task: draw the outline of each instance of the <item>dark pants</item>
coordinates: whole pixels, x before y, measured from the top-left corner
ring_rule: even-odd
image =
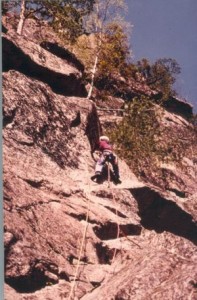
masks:
[[[112,165],[112,166],[114,174],[117,179],[119,178],[119,170],[117,158],[111,151],[104,151],[99,159],[96,164],[95,171],[95,173],[102,173],[103,167],[107,161],[108,162]]]

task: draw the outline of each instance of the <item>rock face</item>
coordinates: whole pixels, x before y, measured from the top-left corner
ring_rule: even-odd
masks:
[[[57,56],[51,53],[51,49],[49,46],[47,47],[48,51],[44,49],[43,45],[41,46],[31,41],[24,37],[19,37],[13,33],[3,37],[2,41],[3,47],[3,71],[7,71],[11,69],[17,70],[22,73],[26,75],[47,83],[53,90],[56,93],[72,96],[73,95],[80,96],[86,96],[86,91],[81,79],[82,74],[80,70],[76,68],[71,64],[68,64],[68,62],[62,54],[63,58]]]
[[[164,104],[164,106],[168,111],[184,117],[185,118],[191,118],[193,113],[192,114],[193,107],[192,105],[182,100],[175,97],[171,97],[171,98],[167,100]]]
[[[170,166],[162,166],[169,173],[169,189],[162,189],[147,183],[140,182],[134,175],[124,161],[119,161],[122,184],[116,186],[106,180],[100,185],[89,180],[94,172],[94,161],[91,155],[91,150],[102,130],[94,103],[86,98],[82,81],[82,69],[70,65],[61,58],[43,49],[45,63],[41,62],[34,51],[41,51],[40,46],[17,36],[12,36],[8,33],[4,38],[3,48],[4,58],[15,49],[17,54],[8,62],[4,64],[3,83],[3,144],[4,170],[5,287],[4,300],[77,299],[89,300],[176,299],[196,299],[197,276],[196,271],[197,216],[195,203],[197,193],[195,167],[189,159],[185,158],[185,163],[188,167],[188,173],[180,174]],[[185,120],[167,113],[166,122],[178,122],[184,127]],[[28,72],[24,71],[23,65],[28,67]],[[62,84],[58,83],[59,75],[62,79]],[[62,67],[57,69],[57,63]]]

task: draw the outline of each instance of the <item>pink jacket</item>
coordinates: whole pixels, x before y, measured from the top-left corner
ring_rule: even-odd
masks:
[[[113,150],[112,147],[108,142],[104,141],[99,141],[98,145],[98,149],[102,152],[105,150],[111,150],[112,151]]]

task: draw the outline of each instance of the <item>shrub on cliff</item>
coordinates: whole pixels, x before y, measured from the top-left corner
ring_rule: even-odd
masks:
[[[126,160],[133,170],[136,175],[148,178],[154,177],[153,174],[157,174],[158,178],[162,176],[160,172],[161,163],[173,161],[175,163],[179,163],[181,159],[192,144],[190,140],[186,143],[184,138],[182,137],[187,135],[187,131],[183,130],[178,134],[176,129],[170,128],[162,124],[163,110],[160,106],[154,104],[152,100],[144,96],[138,97],[140,98],[135,97],[132,102],[129,102],[125,114],[121,123],[108,133],[116,146],[117,155]]]
[[[120,157],[124,158],[131,165],[133,169],[138,175],[142,175],[145,166],[148,166],[149,164],[154,165],[158,151],[157,143],[155,139],[160,135],[160,131],[158,119],[158,113],[154,106],[152,101],[142,96],[141,99],[135,98],[129,103],[122,121],[110,135],[113,141],[117,146],[117,151]]]
[[[14,0],[10,1],[6,0],[2,4],[2,14],[6,14],[10,12],[14,13],[19,19],[17,33],[21,35],[23,31],[23,27],[25,26],[25,20],[29,18],[36,18],[38,22],[40,20],[45,20],[54,30],[59,36],[63,39],[69,40],[71,43],[75,41],[78,36],[82,34],[85,30],[83,24],[83,17],[89,14],[92,9],[93,4],[94,0],[36,0]]]
[[[143,75],[145,79],[147,84],[153,89],[154,89],[158,90],[162,92],[162,100],[164,101],[168,99],[169,97],[174,96],[176,95],[176,91],[174,90],[173,85],[174,84],[176,80],[176,76],[180,73],[181,70],[179,65],[175,59],[169,58],[161,58],[157,60],[152,64],[146,59],[144,58],[140,61],[138,61],[137,66],[139,72]]]

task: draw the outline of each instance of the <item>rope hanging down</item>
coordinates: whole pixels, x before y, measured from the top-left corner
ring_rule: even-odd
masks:
[[[88,197],[88,206],[87,210],[86,217],[85,221],[86,223],[83,234],[81,244],[79,255],[78,259],[77,264],[76,270],[73,282],[68,298],[68,300],[69,300],[73,299],[71,298],[74,292],[75,287],[76,283],[76,281],[78,274],[80,263],[83,249],[85,241],[85,239],[87,231],[88,224],[89,212],[90,208],[89,207],[90,200]]]
[[[115,206],[116,215],[118,218],[117,206],[115,200],[115,198],[113,190],[111,189],[110,182],[111,178],[110,177],[110,165],[108,161],[107,165],[108,173],[108,187],[111,191],[113,199],[114,206]],[[118,239],[120,234],[120,226],[118,221],[117,224],[117,235],[116,239]],[[114,251],[114,252],[111,264],[114,262],[116,256],[117,250],[116,248]]]
[[[88,207],[87,209],[85,223],[86,221],[86,226],[85,226],[82,238],[80,249],[76,270],[73,282],[68,298],[68,300],[71,300],[73,295],[76,283],[76,281],[78,274],[81,258],[86,236],[88,224],[89,213],[90,207],[89,208],[90,203],[90,199],[89,197],[85,198],[88,199]],[[114,202],[116,213],[117,218],[118,216],[117,207],[116,205],[114,193],[110,185],[110,165],[108,161],[107,165],[108,175],[108,187],[111,191],[113,199],[113,204]],[[116,237],[118,240],[120,233],[120,226],[118,221],[117,224],[117,237]],[[112,260],[112,264],[113,263],[116,256],[117,250],[115,248]]]
[[[140,245],[133,241],[129,239],[127,235],[120,229],[120,225],[118,221],[117,224],[117,234],[116,239],[118,239],[120,235],[120,231],[128,241],[138,246],[138,248],[142,249],[142,247]],[[110,165],[108,161],[108,188],[110,188],[111,190],[112,195],[113,199],[114,207],[115,205],[116,216],[118,217],[117,205],[116,204],[114,193],[113,191],[110,186]],[[114,251],[114,252],[111,264],[114,262],[116,256],[117,250],[116,248]]]

